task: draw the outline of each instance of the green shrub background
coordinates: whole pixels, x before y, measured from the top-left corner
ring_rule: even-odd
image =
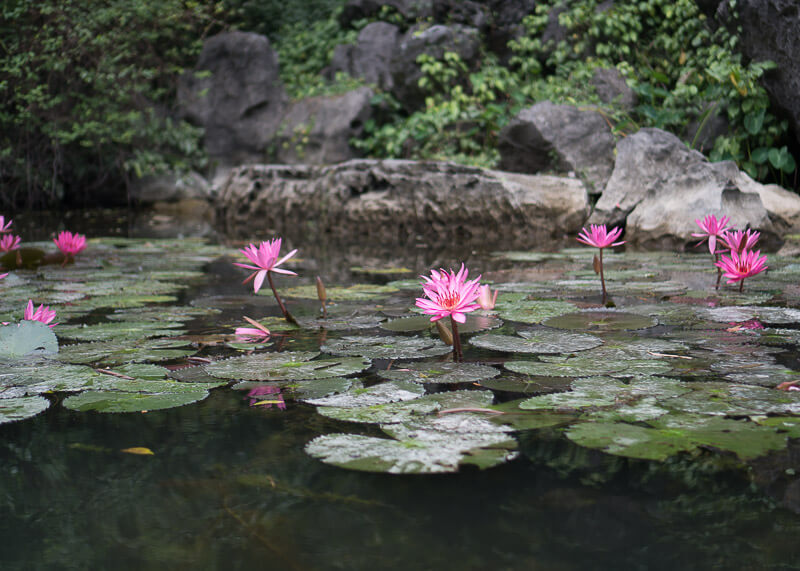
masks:
[[[206,169],[201,129],[175,118],[175,89],[179,73],[194,66],[204,39],[220,31],[236,29],[266,34],[278,51],[284,83],[292,98],[343,92],[360,84],[359,80],[338,75],[332,82],[321,77],[337,44],[354,42],[365,20],[343,29],[337,17],[345,0],[221,0],[213,3],[182,0],[5,0],[0,19],[0,208],[88,205],[101,201],[125,202],[127,185],[137,177],[173,170]],[[525,19],[526,34],[513,43],[513,56],[505,65],[485,49],[478,70],[469,70],[454,53],[439,59],[420,57],[427,100],[424,109],[406,114],[388,93],[377,92],[374,102],[380,119],[369,122],[365,136],[352,143],[367,156],[444,159],[485,166],[496,165],[498,132],[522,108],[542,99],[601,109],[620,137],[646,126],[660,127],[685,137],[689,123],[705,120],[711,111],[726,115],[731,130],[704,151],[713,160],[733,159],[756,179],[796,188],[796,165],[788,146],[787,123],[777,117],[759,80],[774,64],[746,62],[738,53],[736,38],[723,28],[714,31],[693,0],[648,0],[621,2],[602,11],[598,0],[571,0],[558,18],[567,31],[566,40],[557,45],[543,45],[541,39],[551,8],[564,0],[539,1],[535,14]],[[629,112],[616,105],[601,104],[588,81],[597,66],[618,68],[638,95],[639,105]],[[378,18],[399,24],[399,14],[386,8]]]

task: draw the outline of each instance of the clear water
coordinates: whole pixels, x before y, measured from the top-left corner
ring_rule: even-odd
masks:
[[[529,431],[520,436],[520,459],[486,471],[467,468],[456,474],[436,476],[368,474],[329,466],[307,456],[302,447],[317,435],[342,431],[374,434],[378,429],[330,420],[317,414],[313,406],[290,402],[286,408],[249,406],[245,393],[220,387],[205,401],[174,409],[137,414],[76,413],[56,405],[30,420],[0,425],[0,567],[4,569],[290,569],[521,569],[529,570],[626,569],[800,569],[800,516],[793,511],[800,504],[786,469],[800,468],[800,447],[793,445],[779,454],[748,464],[726,463],[710,453],[693,457],[679,456],[662,463],[623,459],[574,445],[554,430]],[[319,260],[316,270],[334,284],[348,278],[347,268],[364,262],[363,247],[339,248],[324,257],[310,245],[296,244],[308,259]],[[187,298],[241,291],[240,276],[227,261],[211,264],[208,281],[187,293]],[[395,252],[386,264],[402,263],[420,273],[435,265],[454,265],[458,255],[421,249],[408,256]],[[478,252],[467,255],[473,266],[513,273],[514,269]],[[153,456],[128,455],[119,450],[138,446],[151,448]],[[298,334],[297,344],[317,344],[319,334]],[[195,323],[199,331],[213,331],[214,322]],[[466,359],[481,354],[465,344]]]

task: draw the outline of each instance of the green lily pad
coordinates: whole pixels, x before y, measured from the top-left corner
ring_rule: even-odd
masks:
[[[607,407],[615,405],[619,394],[626,388],[625,384],[618,380],[606,377],[593,377],[586,379],[581,379],[582,383],[578,384],[573,383],[571,391],[541,395],[529,398],[521,402],[519,407],[524,410],[576,410],[591,407]]]
[[[59,349],[57,339],[51,328],[41,322],[24,320],[18,324],[0,326],[0,359],[13,359],[28,355],[56,354]]]
[[[430,330],[435,329],[435,323],[430,321],[430,315],[415,315],[390,320],[381,324],[381,328],[391,331],[398,332],[412,332]],[[502,321],[492,316],[483,314],[476,312],[466,314],[466,322],[457,326],[459,333],[464,334],[496,328],[502,326]],[[451,329],[449,319],[446,318],[441,320],[442,324],[449,329]]]
[[[69,397],[63,401],[63,405],[69,409],[83,412],[90,411],[113,413],[138,412],[157,410],[179,407],[202,400],[208,396],[208,392],[204,390],[195,390],[190,392],[153,394],[147,393],[108,391],[88,391]]]
[[[342,301],[362,301],[371,300],[395,293],[400,290],[396,288],[388,285],[360,284],[356,284],[348,287],[338,286],[326,286],[326,291],[328,299],[335,302]],[[318,299],[318,295],[316,285],[308,285],[298,286],[286,289],[282,292],[286,297],[312,299]],[[271,290],[267,289],[259,292],[264,295],[272,295]]]
[[[386,275],[388,276],[413,273],[413,270],[405,267],[370,267],[354,266],[350,268],[350,272],[371,275]]]
[[[483,469],[512,460],[517,456],[515,440],[504,433],[457,433],[434,430],[414,430],[393,428],[393,434],[397,440],[345,434],[336,434],[321,436],[308,443],[304,449],[309,455],[328,464],[355,470],[399,474],[422,473],[450,473],[458,471],[460,465],[471,464]]]
[[[549,318],[574,312],[578,307],[568,302],[556,301],[526,300],[510,304],[498,303],[497,309],[498,315],[504,319],[525,323],[540,323]]]
[[[719,416],[785,415],[800,415],[800,391],[780,391],[759,386],[741,385],[731,385],[727,383],[690,383],[689,386],[695,390],[684,395],[661,401],[662,405],[673,410],[696,414]]]
[[[697,447],[693,442],[680,435],[674,435],[670,431],[644,427],[621,423],[586,422],[574,425],[566,433],[567,438],[584,447],[596,449],[615,455],[638,459],[662,461],[675,454],[682,451],[689,451]]]
[[[592,335],[573,333],[568,333],[552,330],[539,329],[533,330],[520,331],[519,335],[523,338],[504,335],[488,334],[470,339],[470,343],[482,348],[505,352],[517,352],[537,354],[558,353],[569,353],[587,350],[602,345],[602,340]]]
[[[488,417],[491,422],[517,430],[528,430],[561,426],[570,424],[576,420],[576,415],[568,412],[555,412],[543,410],[524,410],[520,408],[521,400],[516,400],[494,405],[488,407],[501,413]]]
[[[357,316],[342,316],[336,317],[330,316],[326,318],[306,318],[302,317],[296,318],[300,326],[306,329],[322,329],[334,331],[358,329],[366,329],[378,327],[384,319],[377,315],[359,315]]]
[[[403,364],[389,370],[377,371],[380,377],[393,380],[405,380],[420,383],[444,383],[448,384],[455,383],[480,382],[498,375],[500,371],[494,367],[472,363],[440,362],[414,362]]]
[[[295,381],[258,382],[248,381],[235,384],[232,388],[236,390],[249,390],[257,387],[272,386],[279,388],[283,397],[299,400],[323,398],[329,396],[345,392],[352,388],[362,388],[361,382],[355,382],[351,378],[333,377],[322,379]]]
[[[370,366],[370,361],[358,357],[312,360],[319,353],[311,352],[277,352],[275,353],[263,353],[231,358],[204,366],[208,373],[219,378],[245,380],[291,380],[318,379],[330,377],[338,377],[360,372]]]
[[[451,352],[451,348],[438,340],[426,337],[378,336],[346,336],[340,339],[329,340],[326,344],[320,347],[321,351],[335,355],[351,355],[374,359],[408,359],[428,357],[441,355]]]
[[[657,325],[657,320],[653,318],[621,311],[604,310],[604,311],[592,310],[567,314],[549,318],[542,323],[547,326],[562,329],[592,332],[599,332],[625,330],[635,330],[648,328]]]
[[[175,359],[192,355],[197,352],[196,348],[185,346],[187,341],[162,339],[142,340],[135,345],[108,341],[75,344],[62,347],[56,358],[62,361],[79,364],[97,363],[110,364],[119,364],[128,362],[157,361]]]
[[[484,380],[480,382],[481,386],[495,391],[520,393],[527,394],[543,394],[555,392],[562,392],[570,389],[571,379],[567,377],[543,377],[521,376],[511,375],[507,373],[494,378]]]
[[[142,339],[150,337],[173,336],[185,334],[186,330],[171,329],[182,326],[182,323],[165,321],[157,322],[147,322],[122,321],[86,325],[60,326],[58,330],[59,337],[88,341],[117,341]]]
[[[375,424],[387,424],[404,422],[417,415],[434,414],[441,410],[465,408],[484,408],[490,405],[493,399],[492,393],[488,391],[453,391],[444,393],[437,393],[423,396],[414,400],[356,408],[344,407],[319,407],[318,413],[330,418],[344,421]]]
[[[672,368],[670,364],[657,359],[635,359],[600,361],[590,358],[581,356],[564,359],[552,359],[542,356],[540,361],[514,360],[506,362],[504,366],[511,371],[523,374],[538,376],[555,376],[580,377],[603,375],[626,377],[640,375],[654,375],[668,373]]]
[[[318,406],[355,407],[370,406],[416,399],[424,394],[425,390],[421,385],[407,381],[389,381],[374,385],[368,388],[354,388],[347,392],[325,397],[305,399],[306,403]]]
[[[22,420],[33,417],[48,408],[50,404],[46,398],[39,396],[22,396],[14,398],[0,398],[0,424]]]

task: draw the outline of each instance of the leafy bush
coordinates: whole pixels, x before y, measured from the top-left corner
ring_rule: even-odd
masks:
[[[33,207],[61,203],[78,204],[98,195],[125,200],[124,186],[131,176],[157,172],[162,169],[201,166],[204,157],[199,144],[201,131],[187,124],[170,118],[170,104],[174,99],[175,81],[184,66],[193,66],[205,35],[219,30],[218,5],[172,0],[153,2],[142,0],[12,0],[3,4],[0,21],[3,52],[0,69],[0,208],[19,206]]]

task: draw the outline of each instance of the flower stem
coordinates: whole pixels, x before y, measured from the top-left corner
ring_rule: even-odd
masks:
[[[462,350],[458,331],[456,323],[451,314],[450,318],[452,334],[453,338],[453,358],[454,362],[459,362],[463,360]]]
[[[269,284],[273,292],[275,298],[279,306],[286,321],[294,325],[299,325],[295,318],[291,314],[286,308],[278,294],[273,282],[272,276],[272,272],[267,271],[267,276]]]
[[[717,267],[717,278],[715,288],[715,290],[719,290],[722,273],[722,268],[718,266]],[[714,254],[715,258],[715,262],[718,263],[721,256],[717,253]]]
[[[740,282],[739,293],[741,293],[743,292],[743,288],[744,280],[743,278]]]
[[[600,273],[602,292],[602,304],[605,304],[607,300],[607,293],[604,279],[603,258],[603,248],[599,248],[599,261]]]

